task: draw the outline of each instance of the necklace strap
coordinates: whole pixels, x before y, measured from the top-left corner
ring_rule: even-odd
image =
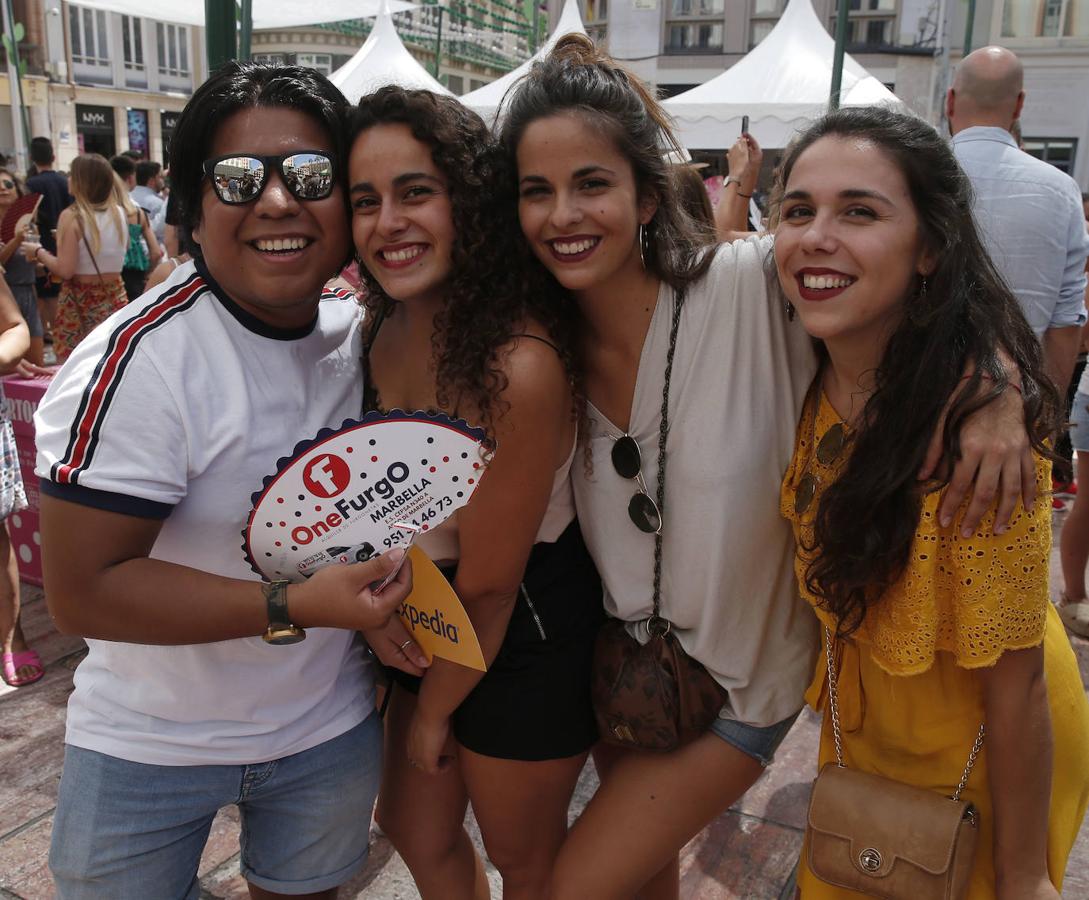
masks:
[[[665,523],[665,496],[666,446],[669,429],[668,408],[671,380],[681,313],[685,297],[684,290],[675,290],[671,326],[665,371],[661,410],[658,449],[658,478],[656,494],[656,500],[661,520],[661,526],[655,534],[655,552],[653,578],[653,615],[656,619],[660,618],[661,599],[661,583],[663,548],[663,539]]]

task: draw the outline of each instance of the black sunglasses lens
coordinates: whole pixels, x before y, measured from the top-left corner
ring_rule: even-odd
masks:
[[[0,182],[0,186],[4,189],[10,190],[15,188],[15,182],[8,179],[2,179]]]
[[[233,157],[218,161],[213,168],[213,183],[220,199],[228,203],[246,203],[256,198],[260,193],[265,182],[266,174],[264,163],[259,159],[252,157]]]
[[[624,435],[613,444],[611,455],[612,462],[615,470],[621,477],[628,479],[636,478],[641,469],[641,457],[638,445],[634,438],[628,435]]]
[[[300,153],[284,158],[282,165],[283,176],[291,193],[300,200],[319,200],[329,196],[333,186],[333,163],[327,156],[311,153]]]
[[[628,511],[631,520],[639,530],[649,534],[657,533],[661,527],[661,518],[658,508],[652,499],[646,494],[639,492],[634,495],[629,502]]]

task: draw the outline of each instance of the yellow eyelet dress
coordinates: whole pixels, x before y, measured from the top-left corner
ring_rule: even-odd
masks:
[[[836,641],[842,740],[846,765],[950,795],[955,788],[984,714],[980,685],[971,670],[993,665],[1004,651],[1032,647],[1043,641],[1054,749],[1048,844],[1050,878],[1058,889],[1089,798],[1089,709],[1075,656],[1047,592],[1051,535],[1049,504],[1039,499],[1031,515],[1018,508],[1006,535],[993,536],[993,511],[987,515],[973,538],[959,538],[961,512],[947,529],[939,526],[937,518],[940,493],[925,496],[910,561],[904,574],[868,612],[862,627],[848,640]],[[834,632],[836,624],[805,588],[805,571],[820,494],[836,477],[848,453],[824,466],[817,460],[814,447],[839,418],[821,391],[812,391],[799,425],[794,455],[781,489],[781,512],[793,525],[797,549],[795,566],[802,595]],[[986,742],[962,797],[976,805],[982,822],[969,899],[988,900],[996,895]],[[797,881],[803,900],[863,896],[821,882],[808,871],[803,850]],[[821,652],[806,700],[817,712],[827,711],[826,666]],[[795,494],[806,473],[818,478],[815,496],[803,513],[795,513]],[[818,765],[836,761],[829,714],[824,715]],[[1050,462],[1038,458],[1036,470],[1038,497],[1050,489]]]

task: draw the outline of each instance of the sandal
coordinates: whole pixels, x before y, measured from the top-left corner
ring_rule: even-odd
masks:
[[[1059,616],[1063,623],[1070,632],[1079,636],[1089,638],[1089,600],[1083,599],[1075,601],[1061,593],[1058,608]]]
[[[2,654],[3,679],[10,687],[18,687],[31,684],[41,679],[44,675],[44,666],[41,661],[39,654],[32,649],[20,652]],[[17,673],[19,669],[29,667],[34,670],[29,676],[19,677]]]

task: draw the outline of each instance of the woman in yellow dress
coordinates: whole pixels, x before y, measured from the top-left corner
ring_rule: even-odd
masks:
[[[1048,597],[1050,510],[1043,502],[1016,512],[1008,527],[963,533],[960,521],[938,522],[939,481],[920,486],[915,478],[948,398],[983,385],[982,399],[954,398],[944,426],[947,461],[956,457],[960,424],[968,410],[1008,390],[1022,390],[1036,454],[1036,481],[1042,493],[1051,474],[1044,442],[1055,419],[1057,396],[1042,372],[1039,344],[984,251],[971,217],[970,189],[945,142],[923,121],[879,108],[836,111],[812,125],[787,152],[780,173],[774,261],[787,300],[822,349],[823,361],[798,425],[796,450],[782,487],[782,512],[795,526],[799,588],[833,638],[844,763],[853,768],[951,795],[959,781],[982,723],[985,740],[962,796],[978,808],[980,831],[968,897],[1031,900],[1055,899],[1089,798],[1089,708],[1071,647]],[[823,652],[807,700],[824,716],[819,764],[836,760]],[[802,900],[861,896],[816,879],[802,855],[798,883]],[[1002,347],[1023,372],[1020,385],[1009,384],[997,355]]]

